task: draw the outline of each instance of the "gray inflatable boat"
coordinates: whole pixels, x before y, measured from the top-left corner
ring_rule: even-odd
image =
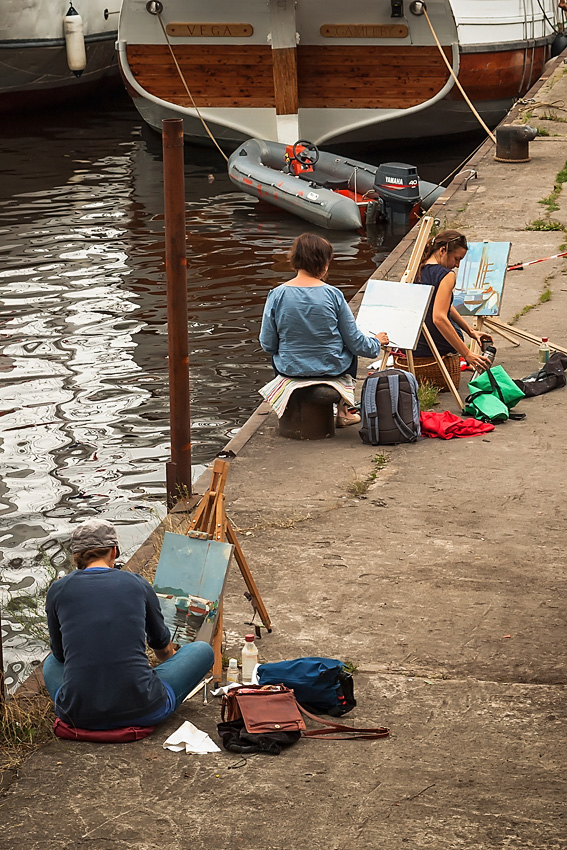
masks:
[[[227,165],[230,181],[242,191],[294,214],[320,227],[337,230],[355,230],[382,220],[388,220],[399,226],[409,228],[422,210],[427,210],[443,192],[443,187],[420,180],[415,167],[404,163],[386,163],[376,166],[319,150],[311,142],[300,140],[291,146],[259,139],[248,139],[232,154]]]

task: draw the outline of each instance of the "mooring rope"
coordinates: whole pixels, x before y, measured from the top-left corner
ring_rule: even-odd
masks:
[[[162,20],[161,13],[158,13],[158,18],[173,60],[177,69],[178,73],[188,95],[206,132],[227,163],[229,159],[219,145],[201,114],[197,105],[188,86],[182,71],[177,60],[166,30]]]
[[[444,52],[428,15],[425,4],[423,4],[423,11],[430,29],[439,51],[454,81],[473,113],[494,143],[496,144],[496,138],[483,120],[465,92]]]
[[[522,100],[520,100],[516,103],[520,104],[519,109],[520,113],[530,112],[540,108],[548,108],[563,111],[567,111],[564,100],[558,100],[554,102],[541,102],[533,100],[531,102]]]

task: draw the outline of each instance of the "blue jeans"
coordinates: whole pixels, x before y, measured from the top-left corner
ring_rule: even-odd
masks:
[[[164,684],[169,685],[175,696],[175,705],[173,710],[177,709],[191,690],[203,679],[212,666],[214,658],[213,650],[206,642],[196,641],[182,646],[172,657],[154,668],[157,674]],[[43,675],[46,687],[54,703],[59,689],[63,683],[64,664],[60,662],[51,654],[44,660]]]
[[[170,685],[175,695],[176,700],[175,709],[177,709],[191,690],[204,678],[213,665],[214,653],[210,645],[202,641],[196,641],[182,646],[172,657],[154,668],[156,673],[163,682]]]

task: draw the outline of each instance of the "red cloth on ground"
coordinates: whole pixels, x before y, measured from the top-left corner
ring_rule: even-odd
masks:
[[[136,741],[144,738],[151,734],[154,730],[156,726],[144,727],[139,727],[133,726],[109,730],[86,730],[73,727],[64,722],[58,717],[53,724],[53,729],[56,736],[63,739],[99,742],[115,743]]]
[[[464,419],[447,411],[440,413],[429,411],[421,411],[420,416],[422,435],[432,438],[449,439],[456,437],[467,437],[485,434],[493,430],[495,426],[491,423],[484,423],[473,418]]]

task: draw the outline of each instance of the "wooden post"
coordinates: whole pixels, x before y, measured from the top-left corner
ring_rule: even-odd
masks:
[[[164,119],[162,123],[165,217],[165,256],[167,283],[167,295],[171,453],[172,466],[167,482],[167,494],[168,510],[179,498],[188,498],[191,494],[191,447],[187,283],[185,200],[184,182],[183,119]]]
[[[492,326],[491,330],[498,334],[517,347],[520,346],[520,342],[518,338],[514,337],[510,332],[504,330],[500,327]],[[489,320],[487,317],[487,323]]]
[[[293,143],[299,139],[298,118],[298,96],[295,0],[269,0],[272,57],[278,141],[285,144]]]

